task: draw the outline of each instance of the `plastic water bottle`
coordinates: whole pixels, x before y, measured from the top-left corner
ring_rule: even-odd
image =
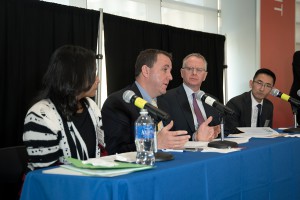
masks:
[[[135,121],[135,142],[137,151],[136,162],[137,164],[154,165],[155,161],[154,150],[154,141],[155,129],[155,125],[152,119],[148,114],[148,111],[145,109],[141,109],[139,118]]]

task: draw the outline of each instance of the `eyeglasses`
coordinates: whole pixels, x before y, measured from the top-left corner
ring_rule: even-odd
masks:
[[[188,71],[189,73],[193,73],[194,71],[195,70],[197,71],[195,72],[199,74],[206,71],[205,69],[201,68],[186,67],[181,68],[184,69]]]
[[[255,83],[260,87],[264,87],[268,89],[272,89],[274,87],[272,85],[268,83],[264,83],[261,81],[252,81]]]

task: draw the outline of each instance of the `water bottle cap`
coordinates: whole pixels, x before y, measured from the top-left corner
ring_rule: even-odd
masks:
[[[148,113],[147,109],[141,109],[140,112],[140,114],[148,114]]]

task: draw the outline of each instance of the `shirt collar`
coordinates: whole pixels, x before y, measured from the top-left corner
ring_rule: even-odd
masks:
[[[252,91],[250,92],[251,96],[252,108],[257,106],[259,104],[263,105],[263,100],[259,103],[257,102],[252,93]]]
[[[188,97],[192,96],[193,93],[198,93],[196,92],[201,91],[199,90],[195,92],[184,83],[183,82],[183,87]]]
[[[140,84],[136,81],[135,82],[135,83],[137,86],[141,94],[143,99],[150,103],[152,102],[152,98],[150,96],[146,91],[147,90],[144,90]],[[156,101],[156,98],[155,99]]]

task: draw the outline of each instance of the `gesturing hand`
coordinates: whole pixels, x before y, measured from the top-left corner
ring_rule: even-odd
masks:
[[[211,115],[209,118],[202,123],[199,127],[197,131],[196,140],[199,141],[211,141],[218,136],[218,135],[220,131],[220,127],[219,126],[211,127],[207,125],[213,120],[211,119],[213,119]]]
[[[183,148],[184,144],[189,140],[190,136],[191,135],[187,135],[187,131],[182,130],[174,131],[170,131],[170,130],[173,126],[173,121],[170,122],[170,123],[159,131],[157,135],[157,139],[158,149],[170,149]]]

